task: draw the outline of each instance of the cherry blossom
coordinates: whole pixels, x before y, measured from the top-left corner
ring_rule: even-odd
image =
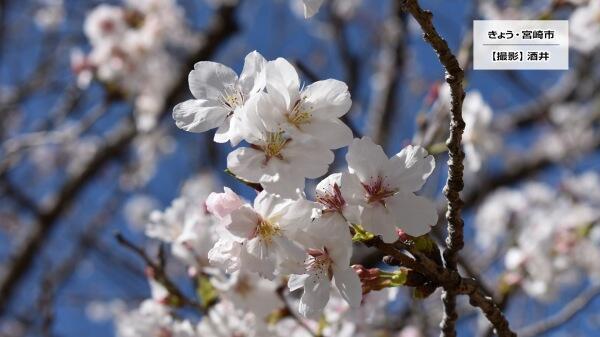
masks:
[[[262,69],[267,61],[257,51],[248,54],[245,59],[244,67],[239,77],[233,70],[226,66],[215,62],[203,61],[196,63],[189,75],[189,83],[190,89],[195,98],[179,104],[173,109],[173,117],[178,127],[184,130],[194,132],[202,132],[218,127],[214,140],[221,143],[229,141],[235,146],[242,140],[239,131],[239,110],[252,96],[263,89],[264,83]]]
[[[251,182],[260,183],[265,190],[287,197],[293,197],[297,194],[297,190],[303,190],[305,178],[317,178],[326,173],[329,165],[334,159],[333,153],[317,140],[294,138],[276,123],[268,123],[273,112],[271,100],[268,94],[262,93],[254,96],[247,104],[240,128],[241,135],[252,146],[238,148],[229,154],[227,158],[227,167],[237,176]]]
[[[213,284],[220,292],[222,297],[230,301],[235,305],[236,309],[245,312],[251,312],[259,319],[264,319],[274,311],[283,307],[283,302],[277,293],[278,283],[258,277],[255,273],[251,273],[238,271],[231,274],[229,278],[225,280],[219,277],[213,279]]]
[[[584,53],[590,53],[600,45],[600,2],[596,1],[590,1],[587,5],[578,7],[571,15],[569,20],[570,26],[570,37],[569,42],[572,47],[577,50]]]
[[[297,270],[302,264],[305,254],[301,248],[289,238],[299,229],[294,228],[294,220],[299,216],[293,213],[295,209],[293,200],[283,198],[263,191],[255,198],[253,206],[244,205],[231,212],[229,221],[226,225],[228,231],[236,237],[239,244],[235,245],[236,241],[221,241],[222,246],[229,247],[230,251],[220,251],[226,256],[219,257],[218,250],[212,250],[213,259],[221,260],[225,259],[240,260],[239,266],[241,270],[256,272],[263,277],[273,279],[276,272],[282,272],[286,270]]]
[[[60,24],[64,21],[65,14],[65,10],[63,0],[40,0],[41,8],[35,11],[35,22],[41,29],[46,30],[52,30],[57,29]]]
[[[486,249],[491,242],[496,248],[500,244],[509,246],[505,258],[506,273],[503,278],[507,284],[518,285],[529,295],[541,300],[549,300],[556,296],[561,285],[572,284],[584,275],[596,280],[600,275],[597,261],[600,256],[600,249],[594,230],[600,221],[600,213],[597,208],[598,199],[594,197],[594,190],[600,186],[597,174],[589,172],[580,176],[569,177],[564,183],[564,188],[557,191],[547,184],[537,183],[529,183],[519,189],[506,189],[498,191],[488,198],[476,216],[477,242]],[[509,227],[517,233],[509,237]],[[585,198],[573,197],[577,195],[585,195]]]
[[[307,318],[316,318],[321,314],[329,299],[331,281],[346,301],[353,307],[357,307],[361,300],[361,286],[358,276],[349,265],[352,252],[352,243],[348,229],[342,237],[336,227],[320,226],[318,231],[313,230],[303,236],[301,240],[303,246],[307,247],[308,257],[305,261],[305,269],[303,274],[291,275],[287,284],[292,292],[303,287],[304,291],[299,304],[299,312]]]
[[[211,214],[215,215],[220,218],[226,218],[233,211],[245,204],[244,200],[229,188],[225,186],[224,193],[211,193],[206,200],[205,204],[207,209]]]
[[[463,103],[463,107],[462,114],[465,125],[462,141],[464,145],[465,159],[465,166],[469,172],[476,172],[480,170],[483,162],[488,156],[496,152],[501,147],[501,139],[491,128],[492,124],[493,112],[491,108],[485,101],[479,91],[471,90],[466,93]],[[439,96],[436,105],[440,108],[449,110],[451,101],[450,88],[448,84],[444,83],[439,89]]]
[[[104,84],[110,94],[128,99],[134,102],[137,127],[146,131],[155,127],[158,114],[162,111],[168,91],[172,89],[177,78],[173,71],[168,71],[179,63],[167,47],[176,47],[183,50],[192,50],[198,46],[199,39],[188,29],[182,9],[173,0],[147,0],[141,1],[129,0],[120,6],[103,4],[96,7],[88,14],[84,23],[84,32],[92,47],[88,55],[74,54],[72,58],[72,67],[78,78],[78,84],[85,86],[89,85],[91,75]]]
[[[139,308],[130,312],[118,316],[116,320],[116,328],[118,336],[123,337],[161,336],[184,337],[195,337],[195,330],[191,323],[185,320],[181,321],[176,320],[171,317],[166,307],[152,300],[147,300],[142,302]]]
[[[341,190],[345,200],[349,203],[358,207],[358,218],[350,220],[362,225],[366,229],[381,236],[385,242],[394,242],[398,237],[396,228],[400,228],[410,236],[419,236],[427,233],[437,221],[437,211],[434,203],[426,198],[413,194],[421,188],[433,170],[435,165],[434,158],[427,154],[426,150],[418,146],[409,145],[393,157],[388,159],[382,148],[372,142],[369,137],[354,140],[350,145],[346,157],[349,173],[342,174],[341,183]]]
[[[330,79],[315,82],[301,89],[299,76],[295,68],[283,58],[279,58],[267,63],[266,70],[267,89],[269,93],[270,101],[276,111],[272,119],[284,130],[294,138],[303,136],[317,140],[322,143],[325,148],[334,149],[346,146],[352,141],[352,130],[339,119],[349,111],[351,104],[350,94],[346,84],[338,80]]]
[[[492,110],[485,102],[481,94],[476,91],[469,91],[466,95],[463,104],[463,119],[465,122],[465,129],[463,135],[463,140],[465,155],[465,166],[471,171],[478,171],[481,167],[484,160],[487,156],[497,150],[500,142],[498,136],[491,130],[492,114]]]
[[[173,254],[191,266],[203,267],[208,265],[208,252],[215,240],[214,227],[215,219],[205,213],[204,207],[201,203],[197,203],[185,198],[178,198],[173,201],[172,205],[163,212],[155,211],[150,215],[150,221],[146,227],[146,235],[152,238],[158,239],[164,242],[171,244]]]

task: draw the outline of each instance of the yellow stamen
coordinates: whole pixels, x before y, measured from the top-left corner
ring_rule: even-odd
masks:
[[[269,221],[262,218],[257,225],[256,230],[256,235],[264,241],[268,243],[272,242],[273,237],[280,235],[281,230],[278,224]]]
[[[281,131],[277,132],[268,133],[266,137],[265,144],[262,149],[268,159],[275,157],[281,157],[281,152],[289,140],[283,135],[285,134]]]
[[[312,107],[306,105],[303,98],[295,103],[293,108],[291,112],[287,116],[289,122],[299,128],[302,124],[310,123],[312,116]]]

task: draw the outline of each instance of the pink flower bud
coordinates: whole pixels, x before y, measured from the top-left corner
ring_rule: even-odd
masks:
[[[402,229],[398,228],[397,231],[398,235],[400,240],[404,242],[408,241],[412,239],[412,237],[404,232]]]
[[[208,197],[205,203],[206,205],[206,209],[212,214],[221,218],[228,216],[231,212],[241,207],[244,203],[242,199],[234,192],[230,188],[224,187],[224,193],[211,193]]]

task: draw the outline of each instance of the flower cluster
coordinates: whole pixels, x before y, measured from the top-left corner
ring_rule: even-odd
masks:
[[[173,115],[178,127],[188,131],[202,132],[216,127],[215,141],[237,145],[243,140],[249,145],[240,147],[228,155],[228,169],[240,179],[261,185],[264,190],[258,194],[251,206],[230,190],[209,196],[208,211],[222,220],[226,230],[209,253],[209,261],[229,272],[255,273],[270,280],[290,275],[288,287],[293,291],[304,287],[304,294],[300,302],[300,312],[307,317],[318,317],[327,303],[332,283],[351,306],[359,305],[361,292],[359,279],[349,265],[352,249],[349,226],[357,225],[382,237],[385,242],[395,242],[398,228],[413,236],[425,235],[437,221],[436,207],[428,199],[415,195],[434,168],[434,158],[419,146],[408,146],[392,158],[388,158],[381,148],[368,138],[352,139],[352,132],[339,118],[349,111],[351,101],[347,86],[342,82],[331,79],[321,81],[302,87],[296,69],[283,58],[267,61],[256,51],[246,56],[244,68],[239,76],[230,68],[214,62],[198,62],[189,76],[190,88],[195,98],[175,106]],[[317,178],[326,173],[333,158],[332,150],[350,144],[346,156],[349,171],[331,175],[317,185],[316,201],[309,201],[304,196],[305,178]]]
[[[73,52],[71,62],[73,70],[77,76],[79,85],[86,87],[94,77],[104,84],[110,92],[119,94],[135,101],[136,113],[136,122],[141,129],[150,129],[156,124],[156,116],[163,107],[166,94],[176,79],[171,71],[178,63],[176,58],[168,51],[167,47],[183,49],[193,48],[198,45],[199,39],[192,34],[186,26],[184,13],[174,0],[125,0],[125,5],[119,6],[102,4],[93,9],[86,18],[84,25],[84,32],[91,46],[91,51],[86,54],[78,50]]]
[[[227,156],[228,169],[239,179],[260,190],[252,202],[247,201],[226,186],[222,193],[208,193],[215,189],[208,178],[197,179],[196,188],[187,189],[163,212],[153,211],[146,227],[146,235],[169,244],[172,252],[188,269],[188,275],[197,280],[206,306],[217,297],[218,301],[195,329],[204,336],[237,335],[262,336],[307,335],[306,326],[311,326],[325,336],[367,335],[370,330],[365,327],[357,328],[347,316],[364,317],[355,313],[367,307],[367,297],[380,296],[364,291],[357,271],[349,264],[353,252],[352,231],[368,236],[379,235],[384,242],[394,243],[402,232],[416,237],[426,234],[437,221],[437,211],[433,202],[424,197],[416,195],[434,169],[435,161],[422,147],[409,145],[391,158],[367,137],[353,139],[352,131],[339,119],[350,110],[351,101],[347,86],[342,82],[330,79],[303,86],[294,67],[283,58],[268,61],[255,51],[246,56],[243,70],[239,76],[231,69],[221,64],[204,61],[197,63],[189,76],[190,89],[195,98],[176,105],[172,114],[178,127],[187,131],[202,132],[216,128],[214,141],[240,146]],[[334,156],[332,150],[347,146],[347,170],[329,175],[317,184],[313,201],[304,192],[306,178],[318,178],[326,174]],[[181,302],[165,289],[160,277],[149,273],[156,300],[164,305]],[[188,325],[160,326],[172,335],[188,336]],[[302,296],[297,300],[283,296],[286,287],[291,292],[302,290]],[[286,309],[297,311],[303,324],[289,318]]]
[[[221,64],[205,61],[197,63],[189,76],[190,89],[195,98],[177,105],[173,113],[177,126],[187,131],[202,132],[218,127],[214,138],[216,142],[229,142],[235,146],[243,140],[249,145],[237,149],[228,155],[227,164],[232,173],[244,180],[261,184],[266,191],[293,198],[304,186],[305,178],[317,178],[326,173],[334,158],[332,150],[348,145],[352,139],[352,132],[339,118],[348,112],[351,102],[347,86],[342,82],[331,79],[317,82],[301,88],[299,75],[289,62],[281,58],[267,62],[257,51],[246,55],[244,67],[239,77],[233,70]]]
[[[597,280],[600,276],[600,269],[597,262],[600,257],[600,196],[597,192],[600,187],[600,178],[597,173],[589,172],[578,176],[567,178],[558,192],[547,185],[539,183],[530,183],[518,190],[508,189],[500,190],[488,198],[477,214],[477,242],[484,248],[509,246],[505,260],[506,272],[503,279],[507,286],[518,285],[531,296],[542,299],[553,298],[562,285],[576,281],[582,274]],[[516,230],[516,238],[506,236],[511,228]]]
[[[351,237],[346,216],[361,217],[360,206],[355,209],[345,201],[341,186],[343,176],[351,173],[337,173],[323,180],[317,187],[315,203],[304,198],[288,199],[264,191],[258,194],[252,206],[227,187],[223,193],[209,193],[216,185],[211,175],[203,174],[188,181],[179,197],[164,211],[152,211],[145,229],[146,235],[169,245],[173,256],[188,268],[188,276],[194,279],[208,281],[219,300],[195,327],[189,320],[175,319],[174,310],[181,301],[171,295],[151,269],[147,271],[153,298],[145,301],[136,309],[127,312],[120,306],[112,308],[119,336],[126,337],[160,334],[179,337],[198,336],[311,336],[306,326],[324,336],[368,336],[376,331],[376,318],[381,318],[387,303],[395,298],[395,290],[389,288],[363,295],[359,278],[349,264],[352,251]],[[286,283],[291,291],[304,287],[304,295],[299,299],[286,299],[280,294]],[[301,318],[304,326],[284,312],[290,304],[301,314],[311,319]]]

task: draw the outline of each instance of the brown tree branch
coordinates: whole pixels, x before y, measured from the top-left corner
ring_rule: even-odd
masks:
[[[396,244],[392,244],[384,243],[379,236],[364,242],[367,246],[371,246],[394,258],[399,264],[412,269],[426,276],[431,280],[435,282],[445,289],[453,289],[456,294],[468,296],[470,304],[480,309],[493,326],[499,337],[516,337],[516,334],[510,330],[509,324],[501,311],[490,296],[480,287],[477,281],[470,278],[463,278],[457,271],[443,267],[420,252],[408,246],[403,246],[415,259],[408,256],[396,248]]]
[[[431,12],[423,10],[416,0],[405,0],[401,2],[405,10],[409,12],[418,23],[423,31],[425,40],[432,46],[446,72],[445,79],[451,89],[450,128],[450,133],[446,144],[449,152],[448,167],[448,177],[444,192],[448,202],[448,208],[446,214],[448,235],[446,241],[446,248],[443,255],[446,268],[456,270],[458,251],[464,246],[463,231],[464,224],[461,215],[461,210],[463,203],[460,197],[460,191],[464,188],[463,177],[463,164],[464,154],[461,147],[462,134],[466,125],[462,118],[462,105],[465,95],[463,84],[464,73],[457,59],[450,49],[447,43],[439,34],[433,25]],[[456,296],[455,289],[445,286],[442,296],[442,301],[444,305],[444,315],[441,325],[441,336],[456,337],[455,323],[458,317],[456,310]],[[480,306],[488,318],[488,306]]]

